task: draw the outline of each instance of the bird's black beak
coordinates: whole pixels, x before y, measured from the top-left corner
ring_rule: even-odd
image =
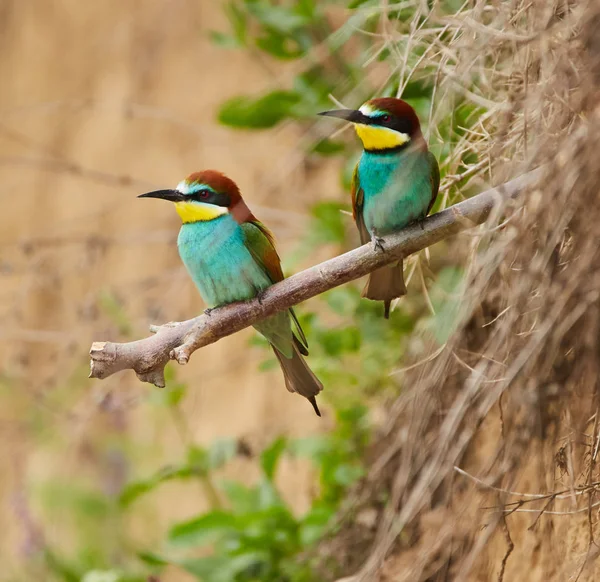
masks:
[[[318,113],[317,115],[334,117],[346,120],[347,121],[355,123],[366,123],[367,117],[357,110],[344,109],[342,110],[331,110]]]
[[[178,190],[166,189],[164,190],[159,190],[146,193],[139,195],[138,198],[156,198],[174,202],[181,202],[186,198]]]

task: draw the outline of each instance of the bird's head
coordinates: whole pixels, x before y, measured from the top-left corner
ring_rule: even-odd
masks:
[[[175,189],[157,190],[140,195],[139,198],[157,198],[167,200],[175,203],[175,207],[183,223],[189,223],[214,220],[224,215],[230,214],[239,224],[255,218],[243,200],[238,187],[233,181],[220,172],[213,170],[205,170],[199,172],[195,172],[179,183]]]
[[[356,131],[363,144],[364,149],[368,151],[387,151],[400,149],[410,144],[420,148],[425,146],[422,136],[419,120],[413,108],[403,100],[395,98],[375,98],[366,102],[357,110],[333,110],[320,113],[322,115],[340,118],[353,123]]]

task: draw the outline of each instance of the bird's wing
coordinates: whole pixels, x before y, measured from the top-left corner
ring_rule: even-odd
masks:
[[[430,177],[432,192],[432,197],[429,205],[427,211],[426,216],[430,212],[435,202],[439,190],[440,180],[440,172],[438,163],[436,157],[430,152],[427,153],[428,157],[430,166]]]
[[[280,259],[275,248],[275,243],[273,235],[263,224],[258,221],[249,221],[240,225],[244,234],[246,246],[253,258],[261,267],[270,280],[274,283],[284,280],[284,276],[281,267]]]
[[[364,222],[363,215],[364,192],[360,184],[358,172],[358,164],[354,170],[351,185],[351,192],[353,215],[354,219],[359,231],[360,239],[362,244],[368,243],[371,239]]]
[[[284,279],[280,259],[275,247],[275,243],[273,235],[269,229],[259,221],[255,220],[244,223],[240,225],[244,234],[247,248],[255,261],[263,270],[272,283],[280,282]],[[297,344],[300,351],[303,355],[308,355],[308,343],[294,311],[290,307],[289,312],[294,323],[296,330]]]

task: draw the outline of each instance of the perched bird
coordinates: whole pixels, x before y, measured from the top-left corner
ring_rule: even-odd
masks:
[[[252,213],[244,201],[236,184],[222,173],[211,169],[191,174],[174,189],[153,191],[138,197],[165,199],[175,203],[175,207],[183,223],[177,240],[180,257],[209,309],[238,301],[246,300],[259,296],[268,287],[284,278],[272,234]],[[289,309],[259,322],[254,326],[270,343],[283,371],[287,390],[301,394],[310,401],[317,415],[321,416],[315,397],[324,387],[310,369],[302,356],[308,354],[307,341],[293,310]]]
[[[357,110],[333,110],[320,113],[320,115],[336,117],[352,122],[364,150],[354,171],[351,192],[354,218],[358,228],[362,245],[371,240],[383,251],[383,236],[425,218],[433,206],[439,189],[440,175],[436,158],[428,149],[421,131],[419,120],[413,108],[403,100],[394,98],[377,98],[366,102]],[[402,261],[395,264],[383,267],[371,273],[363,293],[363,297],[384,302],[385,310],[384,315],[388,319],[391,300],[406,293]]]

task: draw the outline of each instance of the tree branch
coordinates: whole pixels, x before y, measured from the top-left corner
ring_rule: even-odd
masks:
[[[171,358],[185,365],[194,351],[253,324],[260,320],[340,285],[359,278],[377,269],[473,226],[483,223],[493,210],[531,184],[540,176],[540,168],[498,187],[486,191],[427,218],[423,225],[410,226],[385,238],[385,251],[376,250],[370,243],[302,271],[267,289],[260,298],[227,305],[213,310],[210,315],[203,315],[187,321],[170,323],[160,326],[150,326],[154,336],[128,343],[94,342],[90,350],[91,362],[90,378],[102,379],[124,369],[133,369],[140,380],[161,387],[165,387],[164,368]]]

